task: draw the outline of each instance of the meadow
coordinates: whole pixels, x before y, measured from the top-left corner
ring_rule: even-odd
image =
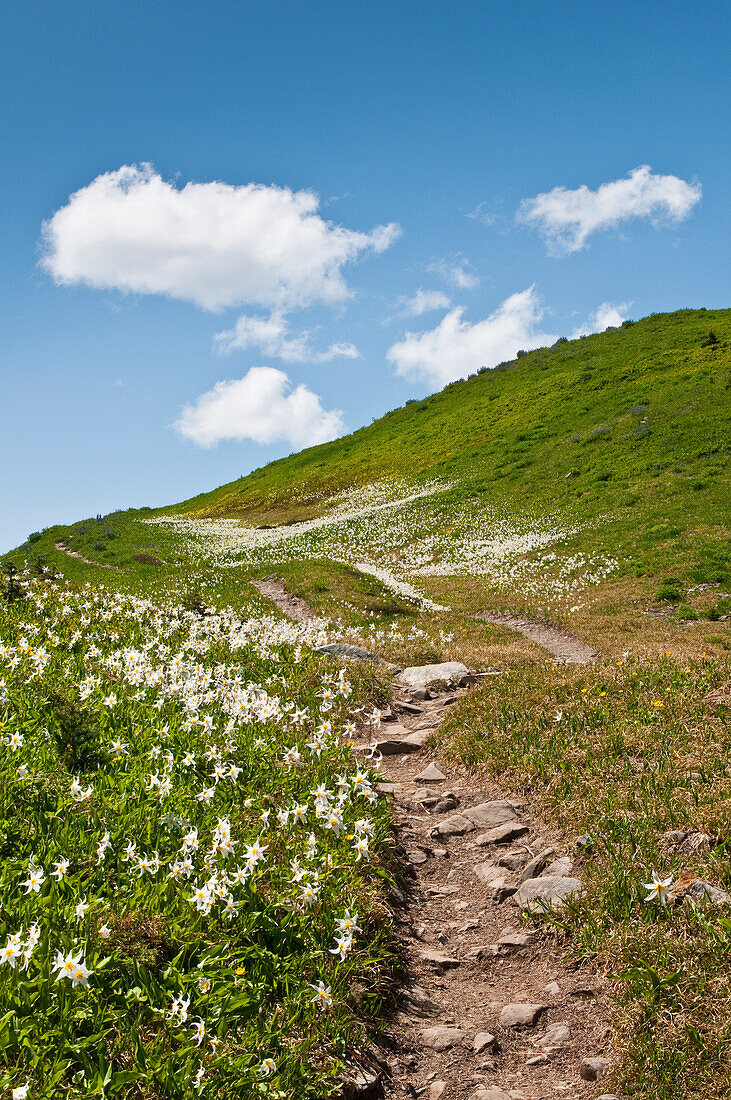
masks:
[[[231,1095],[321,1095],[342,1069],[349,1044],[357,1041],[363,1021],[377,1009],[389,948],[382,924],[383,845],[388,833],[388,813],[373,789],[373,774],[349,753],[358,707],[352,681],[310,649],[328,638],[322,624],[296,626],[278,618],[242,619],[231,611],[204,614],[46,576],[14,575],[0,594],[2,927],[0,1045],[4,1087],[33,1097]],[[368,674],[355,671],[363,694]]]

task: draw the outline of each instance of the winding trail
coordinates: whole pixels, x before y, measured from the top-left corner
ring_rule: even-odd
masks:
[[[270,600],[291,619],[297,622],[305,622],[314,620],[318,618],[305,600],[289,593],[282,583],[273,578],[253,579],[249,583],[261,594]]]
[[[120,567],[113,564],[105,563],[100,563],[86,558],[78,552],[71,550],[61,539],[54,544],[56,549],[64,553],[68,556],[76,559],[90,565],[108,569],[118,570]]]
[[[568,957],[566,935],[531,911],[531,899],[542,898],[550,905],[581,889],[581,867],[586,857],[576,846],[569,852],[524,801],[490,782],[479,788],[465,768],[440,762],[429,745],[451,707],[469,687],[455,685],[418,692],[394,681],[390,706],[376,727],[360,728],[365,741],[353,749],[356,754],[369,754],[374,745],[381,756],[379,790],[393,801],[393,819],[403,878],[391,895],[402,979],[384,1028],[343,1079],[343,1097],[383,1096],[387,1100],[590,1100],[601,1088],[612,1033],[604,978],[588,965],[580,968]],[[597,653],[560,628],[515,619],[561,660],[593,660]],[[251,582],[293,619],[314,616],[304,600],[290,596],[277,580]]]
[[[577,636],[553,623],[517,616],[505,611],[484,611],[476,613],[475,618],[508,628],[521,634],[551,652],[561,664],[581,664],[594,662],[599,656],[598,651],[580,640]]]

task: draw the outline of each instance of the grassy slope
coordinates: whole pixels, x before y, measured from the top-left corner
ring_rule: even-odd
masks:
[[[411,402],[349,436],[274,462],[246,477],[177,505],[173,510],[207,516],[237,516],[258,522],[280,522],[319,513],[327,496],[344,488],[388,477],[417,476],[440,477],[460,482],[465,492],[495,495],[516,509],[566,510],[587,516],[630,505],[629,498],[640,493],[647,509],[659,508],[674,497],[698,493],[693,510],[710,518],[723,499],[731,417],[731,310],[687,311],[652,316],[627,327],[534,351],[516,361],[456,383],[423,400]],[[711,328],[719,339],[717,346],[702,347]]]
[[[304,451],[163,512],[240,517],[251,523],[282,523],[326,512],[333,493],[383,478],[442,478],[453,483],[451,500],[475,498],[513,515],[569,517],[581,525],[563,549],[602,550],[620,559],[620,569],[567,624],[613,658],[586,669],[552,668],[533,644],[475,621],[468,612],[494,598],[483,578],[436,578],[434,592],[458,611],[417,616],[372,582],[333,562],[289,562],[276,571],[316,607],[339,614],[347,606],[386,623],[392,613],[457,635],[442,655],[514,669],[509,681],[488,681],[455,707],[442,749],[528,793],[533,805],[564,828],[568,845],[578,833],[591,832],[595,844],[582,872],[588,887],[578,911],[566,917],[581,951],[624,978],[615,985],[621,1005],[615,1048],[621,1063],[617,1084],[644,1100],[726,1096],[731,1085],[731,1012],[725,992],[731,971],[731,935],[722,915],[682,910],[668,915],[643,903],[641,886],[652,870],[676,875],[685,867],[731,890],[727,835],[731,752],[727,709],[703,705],[704,692],[728,678],[731,637],[723,588],[692,593],[697,584],[731,585],[728,533],[731,396],[731,311],[686,311],[650,317],[621,329],[540,350],[397,410],[348,437]],[[101,526],[118,533],[98,552],[99,528],[94,523],[50,529],[8,557],[19,563],[43,554],[69,577],[151,594],[257,604],[242,569],[218,571],[202,567],[188,555],[173,531],[141,523],[151,510],[108,515]],[[694,853],[671,852],[660,840],[668,828],[701,829],[712,837],[711,849]],[[58,538],[67,538],[86,555],[122,567],[116,572],[74,561],[53,548]],[[692,622],[685,614],[644,615],[648,602],[669,610],[682,600],[706,618]],[[133,561],[139,552],[160,556],[163,567]],[[524,605],[524,595],[517,587],[503,602]],[[703,347],[711,328],[720,342]],[[657,993],[651,974],[668,981]],[[555,710],[567,716],[555,725]]]

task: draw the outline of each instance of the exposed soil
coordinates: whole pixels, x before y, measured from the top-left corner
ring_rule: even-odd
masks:
[[[282,583],[273,578],[252,579],[250,583],[263,595],[268,598],[280,608],[291,619],[298,622],[304,622],[318,618],[305,600],[299,597],[289,594]]]
[[[565,664],[577,664],[590,663],[596,660],[599,654],[594,648],[581,641],[577,636],[555,624],[513,615],[503,611],[483,611],[476,614],[476,618],[516,631],[553,653],[558,662]]]
[[[525,915],[513,898],[520,878],[533,859],[543,854],[546,874],[555,860],[564,858],[560,874],[580,879],[583,856],[576,847],[569,852],[523,801],[490,783],[480,787],[464,768],[440,764],[427,746],[383,756],[381,790],[394,800],[395,837],[402,853],[406,886],[395,894],[396,938],[403,966],[403,983],[397,998],[398,1008],[361,1068],[354,1071],[344,1095],[379,1093],[385,1097],[436,1100],[548,1100],[553,1097],[590,1098],[607,1091],[590,1074],[602,1074],[611,1039],[610,1014],[603,976],[568,959],[567,937],[544,916]],[[394,687],[392,711],[373,737],[392,743],[420,731],[425,739],[437,728],[465,687],[418,702],[405,690]],[[478,616],[522,632],[566,663],[594,661],[598,654],[573,635],[554,626],[489,611]],[[513,816],[505,836],[498,842],[485,828],[473,827],[464,834],[433,835],[450,817],[499,799]],[[289,595],[282,583],[270,578],[251,583],[296,622],[315,617],[305,600]],[[521,1026],[511,1026],[503,1013],[507,1006],[530,1017]],[[444,778],[417,778],[430,762],[437,765]],[[594,1058],[593,1069],[581,1063]]]
[[[611,1032],[602,976],[565,960],[567,945],[564,935],[543,918],[524,917],[510,895],[529,860],[552,847],[551,860],[566,854],[572,859],[568,872],[580,878],[581,858],[576,850],[566,853],[545,825],[535,818],[526,804],[490,783],[480,788],[463,768],[438,764],[446,779],[429,781],[416,778],[434,757],[428,748],[405,756],[385,756],[380,770],[392,793],[397,840],[404,849],[404,862],[411,875],[396,913],[397,934],[406,974],[397,1013],[378,1042],[382,1050],[382,1085],[386,1097],[423,1096],[430,1100],[472,1097],[478,1089],[491,1090],[475,1100],[542,1100],[553,1096],[594,1097],[606,1089],[581,1077],[579,1068],[585,1058],[606,1058]],[[431,836],[435,826],[464,809],[492,800],[507,800],[516,812],[515,830],[525,834],[504,843],[481,844],[485,830],[477,828],[463,836]],[[424,703],[421,715],[398,714],[399,724],[409,730],[439,725],[457,692]],[[519,1027],[501,1026],[501,1011],[510,1004],[541,1006],[532,1025]],[[391,737],[390,723],[382,725],[378,739]],[[503,886],[489,885],[484,879],[503,876]]]
[[[62,541],[58,541],[54,544],[56,549],[66,554],[71,557],[88,564],[102,568],[112,569],[116,570],[120,568],[113,564],[101,563],[85,558],[81,553],[72,550]]]

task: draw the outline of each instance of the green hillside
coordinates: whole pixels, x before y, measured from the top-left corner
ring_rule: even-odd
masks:
[[[714,504],[723,504],[731,411],[731,310],[685,310],[629,322],[617,329],[533,351],[513,361],[458,382],[421,401],[412,401],[351,435],[275,462],[241,479],[177,505],[176,510],[211,516],[234,516],[261,523],[304,518],[323,508],[323,495],[390,477],[441,477],[459,481],[465,493],[496,495],[516,508],[572,509],[588,516],[607,509],[634,507],[633,494],[648,495],[650,506],[693,493],[693,507],[710,515]]]

